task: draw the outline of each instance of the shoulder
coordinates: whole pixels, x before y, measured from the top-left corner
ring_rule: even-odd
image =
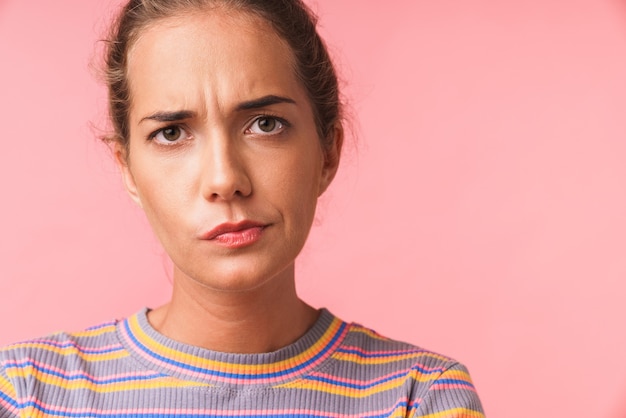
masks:
[[[335,353],[336,360],[352,363],[356,367],[360,366],[375,371],[385,386],[396,386],[402,390],[408,400],[407,409],[414,417],[442,414],[453,417],[483,417],[481,404],[472,380],[466,367],[455,359],[420,347],[412,344],[388,338],[370,329],[357,324],[350,324],[346,337]]]
[[[435,376],[450,368],[457,366],[459,363],[454,359],[406,342],[395,340],[384,336],[371,329],[355,323],[349,324],[347,335],[338,351],[345,358],[358,362],[382,364],[387,363],[400,363],[408,367],[407,372],[413,371],[424,376]]]
[[[116,336],[116,321],[110,321],[76,333],[61,332],[44,337],[13,344],[0,349],[0,416],[19,416],[25,400],[32,400],[34,392],[42,390],[42,386],[67,386],[78,380],[88,379],[92,370],[108,360],[124,357],[124,351]]]
[[[116,326],[118,321],[111,321],[88,328],[83,331],[73,333],[61,332],[23,342],[15,343],[0,349],[0,367],[9,378],[37,374],[49,374],[53,375],[61,370],[74,369],[78,364],[82,364],[109,359],[123,350],[116,336]]]

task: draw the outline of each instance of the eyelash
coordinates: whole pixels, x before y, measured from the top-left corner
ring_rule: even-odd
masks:
[[[189,133],[189,129],[186,126],[177,124],[172,124],[174,125],[169,125],[154,131],[148,136],[148,140],[156,142],[160,145],[167,146],[174,146],[180,144],[184,139],[188,139],[193,136]],[[155,139],[158,135],[163,133],[165,131],[172,128],[176,128],[182,131],[182,136],[183,136],[182,140],[179,139],[172,141],[164,140],[160,141]]]
[[[254,135],[266,136],[277,135],[283,133],[284,131],[292,126],[290,122],[276,115],[267,112],[255,116],[247,126],[244,132]],[[262,133],[255,133],[249,132],[253,125],[264,119],[270,119],[275,121],[282,125],[278,132]]]
[[[277,135],[281,133],[286,129],[292,126],[290,122],[280,117],[270,113],[264,113],[254,117],[247,126],[244,132],[250,134],[262,136],[266,136]],[[149,141],[153,141],[165,146],[172,146],[180,144],[181,140],[170,141],[166,140],[160,141],[154,139],[168,129],[176,128],[179,129],[187,135],[182,139],[187,139],[193,137],[189,134],[189,130],[186,126],[177,124],[172,124],[159,129],[149,134],[148,139]],[[272,133],[255,133],[249,132],[254,124],[263,119],[271,119],[277,122],[281,125],[278,132]]]

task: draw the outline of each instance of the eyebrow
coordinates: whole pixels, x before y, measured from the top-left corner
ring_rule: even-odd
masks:
[[[243,102],[237,105],[236,110],[241,111],[261,108],[280,103],[284,103],[297,104],[294,100],[287,97],[272,95],[268,95],[252,100]],[[174,122],[192,118],[197,114],[195,112],[187,110],[182,110],[178,111],[160,111],[147,116],[141,119],[138,123],[142,123],[146,120],[151,120],[159,122]]]
[[[236,108],[237,111],[241,111],[255,109],[281,103],[285,103],[296,104],[294,100],[289,98],[273,95],[269,95],[248,101],[243,102],[239,104]]]
[[[196,113],[192,111],[183,110],[179,111],[174,111],[170,112],[164,111],[157,112],[141,119],[139,123],[140,123],[146,120],[152,120],[160,122],[172,122],[179,121],[192,118]]]

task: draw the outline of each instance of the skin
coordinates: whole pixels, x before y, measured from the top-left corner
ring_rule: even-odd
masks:
[[[149,313],[149,321],[159,332],[178,341],[219,351],[244,353],[272,351],[291,343],[304,334],[317,318],[317,311],[300,300],[295,292],[294,261],[305,242],[313,220],[318,197],[325,191],[336,173],[342,132],[339,126],[334,129],[335,149],[323,151],[315,127],[312,109],[305,91],[294,75],[292,51],[265,22],[245,14],[211,10],[162,20],[146,28],[129,51],[128,76],[131,90],[130,139],[128,156],[122,147],[117,147],[116,154],[126,188],[134,201],[141,206],[174,265],[172,300]],[[240,248],[231,248],[205,238],[207,232],[226,222],[235,223],[249,219],[264,226],[257,241]],[[254,102],[270,95],[288,100],[272,104]],[[162,121],[165,113],[176,120]],[[246,104],[256,103],[254,108],[244,108]]]

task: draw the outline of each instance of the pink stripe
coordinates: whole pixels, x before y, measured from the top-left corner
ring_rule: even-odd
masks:
[[[393,353],[395,352],[377,351],[370,351],[368,352],[358,348],[359,347],[352,347],[342,346],[340,354],[345,355],[349,355],[353,353],[346,353],[342,350],[349,350],[360,351],[360,353],[365,355],[370,354],[384,354]],[[426,371],[431,372],[443,372],[446,370],[445,367],[437,366],[439,367],[429,367],[422,363],[417,362],[410,368],[414,369],[417,367]],[[421,351],[417,351],[413,353],[417,355],[414,357],[420,357],[420,354],[428,354]],[[408,351],[404,354],[410,354],[413,352]],[[403,353],[399,352],[397,353]],[[404,355],[400,354],[398,355]]]
[[[40,368],[45,368],[62,375],[67,378],[76,377],[85,377],[97,381],[120,378],[133,377],[158,376],[158,373],[150,371],[140,371],[132,373],[127,373],[95,377],[80,370],[70,371],[64,370],[48,364],[32,360],[29,360],[21,362],[13,361],[8,361],[5,366],[10,367],[23,368],[34,365]],[[39,370],[41,373],[50,374],[43,371]]]
[[[123,346],[119,344],[112,344],[107,346],[95,348],[77,344],[72,340],[68,340],[60,341],[45,339],[41,339],[25,343],[20,343],[13,345],[21,348],[31,347],[35,348],[34,346],[39,344],[44,345],[48,345],[56,348],[63,349],[69,349],[76,348],[80,352],[88,352],[88,354],[100,354],[104,351],[114,350],[115,351],[123,350]]]
[[[2,399],[0,399],[0,405],[9,411],[17,415],[19,414],[19,410],[14,407],[14,406],[7,402]]]
[[[412,354],[416,355],[425,354],[429,354],[421,350],[408,350],[386,351],[371,351],[365,350],[361,347],[344,345],[341,350],[345,350],[356,351],[362,354],[369,355],[367,354],[374,355],[407,355]]]
[[[106,322],[102,324],[89,327],[85,329],[85,332],[98,330],[103,328],[110,327],[115,327],[118,322],[117,320],[111,320],[113,321]]]
[[[388,382],[379,382],[381,381],[389,378],[399,373],[394,372],[369,380],[359,380],[340,377],[335,376],[325,373],[314,372],[309,375],[330,379],[337,382],[350,384],[363,385],[367,385],[379,383],[383,384]],[[407,374],[406,376],[398,376],[397,379],[410,378]],[[332,384],[333,383],[325,382],[324,383]]]
[[[476,390],[473,386],[457,384],[444,384],[434,383],[431,387],[432,390],[440,390],[457,389],[461,389],[476,392]]]
[[[221,410],[215,409],[211,410],[160,408],[145,408],[104,410],[91,408],[70,408],[53,405],[29,398],[24,398],[17,401],[20,403],[32,402],[40,408],[59,413],[72,413],[79,414],[92,413],[116,415],[127,414],[150,414],[171,415],[176,416],[176,414],[195,415],[205,415],[210,414],[214,415],[241,416],[255,415],[271,413],[276,414],[301,414],[316,415],[328,417],[328,412],[318,410],[306,409],[286,409],[272,410],[274,409],[237,411],[238,410]],[[387,414],[399,408],[398,403],[402,401],[407,402],[401,399],[391,409],[387,409],[370,412],[367,415],[380,415]],[[362,417],[363,413],[347,415],[343,413],[334,415],[336,417]],[[12,411],[18,412],[13,409]]]
[[[418,406],[422,403],[423,399],[418,397],[415,397],[417,398],[408,401],[408,409],[410,409],[414,408]]]

